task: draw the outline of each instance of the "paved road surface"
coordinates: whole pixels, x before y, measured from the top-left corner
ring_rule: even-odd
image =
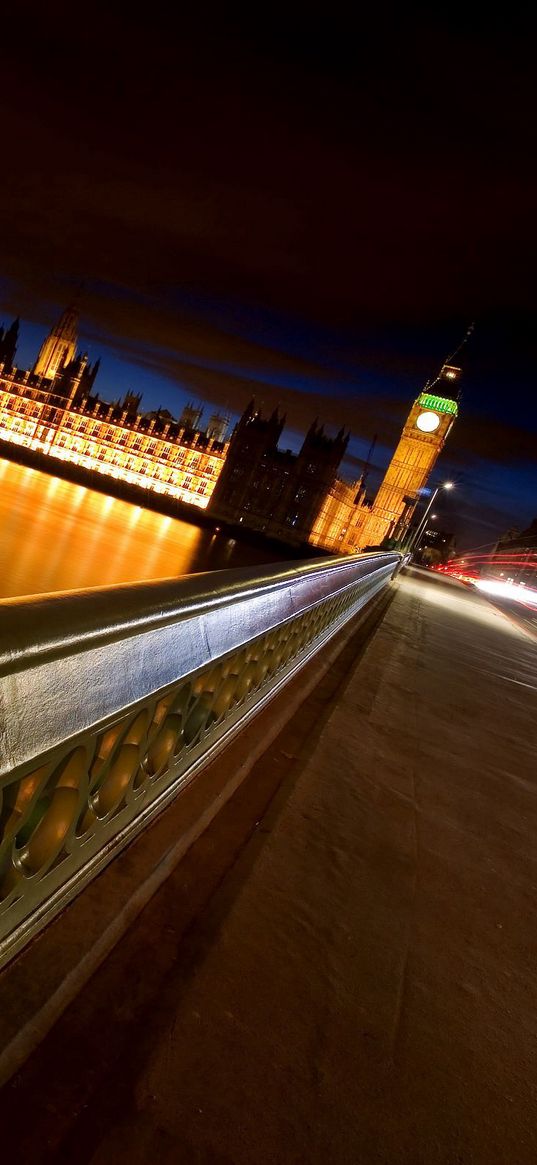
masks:
[[[437,1165],[529,1165],[537,1160],[536,1054],[537,1050],[537,657],[535,644],[489,604],[453,582],[412,570],[403,578],[386,616],[320,722],[310,746],[302,747],[283,788],[178,941],[185,889],[196,896],[189,865],[177,871],[31,1063],[4,1093],[0,1119],[16,1124],[18,1160],[60,1162],[249,1165]],[[218,851],[218,823],[203,841],[199,877]]]
[[[512,618],[513,622],[517,623],[531,631],[537,637],[537,609],[519,603],[504,599],[494,598],[492,601],[499,610],[503,610]]]

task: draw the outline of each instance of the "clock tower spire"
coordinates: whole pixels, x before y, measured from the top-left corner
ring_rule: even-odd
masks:
[[[406,420],[400,440],[375,499],[371,512],[361,527],[359,547],[380,545],[386,537],[401,536],[406,532],[421,491],[426,484],[458,414],[458,382],[461,370],[457,365],[450,362],[444,364],[435,380],[427,384],[414,403]]]

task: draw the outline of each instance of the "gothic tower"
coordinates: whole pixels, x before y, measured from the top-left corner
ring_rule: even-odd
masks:
[[[375,499],[371,512],[366,518],[360,531],[359,547],[380,545],[385,538],[393,536],[397,528],[397,536],[401,537],[408,527],[421,490],[426,484],[458,413],[458,403],[453,388],[460,374],[460,368],[446,363],[434,383],[427,386],[414,403],[404,426],[402,435]]]
[[[299,540],[306,542],[322,505],[336,479],[337,470],[346,450],[350,434],[345,434],[342,427],[334,439],[324,433],[324,427],[315,420],[309,428],[291,474],[288,475],[275,516],[283,528],[291,526]]]
[[[41,346],[33,372],[48,379],[52,379],[72,361],[76,353],[77,339],[78,313],[74,305],[70,305],[63,314],[58,324],[54,327]]]
[[[0,329],[0,364],[4,364],[6,369],[11,369],[14,364],[19,332],[19,319],[17,318],[4,333],[4,329]]]
[[[67,363],[56,377],[55,392],[66,397],[75,403],[79,403],[90,395],[100,364],[100,359],[96,360],[93,366],[89,364],[87,352],[77,356]]]
[[[229,521],[238,522],[243,520],[245,512],[260,506],[259,487],[261,479],[266,477],[266,472],[277,468],[278,444],[286,419],[275,409],[269,418],[263,418],[253,399],[247,406],[238,423],[231,439],[227,457],[211,498],[210,509],[217,516]],[[263,509],[272,503],[272,491],[268,493],[263,490]]]

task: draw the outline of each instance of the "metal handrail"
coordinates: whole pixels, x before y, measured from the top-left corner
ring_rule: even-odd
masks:
[[[253,716],[310,657],[389,582],[402,561],[398,553],[379,553],[247,569],[219,571],[190,577],[0,602],[0,794],[4,800],[0,825],[0,962],[16,950],[142,829],[218,749]]]
[[[146,630],[241,601],[253,595],[267,594],[286,587],[296,587],[307,580],[311,588],[322,579],[355,579],[371,572],[377,560],[384,564],[390,559],[395,567],[402,557],[399,553],[374,552],[344,558],[336,557],[277,564],[271,567],[237,568],[139,583],[131,583],[18,598],[0,600],[0,674],[48,656],[70,653],[74,645],[92,646],[126,637],[138,629]]]

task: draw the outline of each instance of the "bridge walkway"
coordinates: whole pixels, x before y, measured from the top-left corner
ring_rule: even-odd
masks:
[[[401,575],[394,601],[322,719],[313,747],[302,751],[272,803],[179,943],[174,932],[190,868],[180,867],[92,983],[88,998],[72,1006],[25,1070],[5,1089],[0,1114],[25,1112],[34,1095],[34,1118],[19,1133],[21,1160],[34,1161],[130,1162],[308,1165],[437,1165],[524,1165],[537,1159],[536,1053],[537,1049],[537,732],[537,654],[534,642],[485,601],[452,582],[413,570]],[[168,952],[141,1015],[132,1002],[164,950]],[[202,866],[214,855],[218,820],[200,843]],[[125,1021],[115,1051],[110,1051],[118,1016]]]

